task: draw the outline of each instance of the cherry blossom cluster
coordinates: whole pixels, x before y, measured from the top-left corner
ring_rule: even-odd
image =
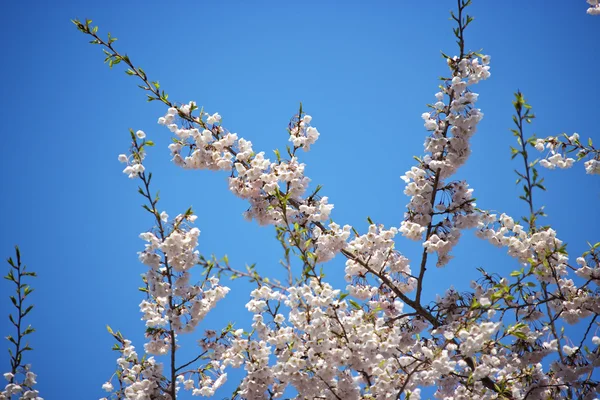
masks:
[[[184,168],[193,169],[226,170],[231,170],[233,163],[233,156],[231,148],[237,141],[237,135],[229,133],[217,139],[215,138],[222,131],[217,124],[221,119],[217,112],[213,116],[206,115],[208,120],[215,124],[213,130],[192,128],[179,127],[175,122],[179,112],[185,115],[189,115],[195,107],[195,103],[191,102],[179,110],[173,107],[169,108],[167,114],[163,117],[159,118],[159,124],[166,126],[179,140],[169,146],[175,164]],[[190,152],[188,156],[182,157],[181,153],[184,147],[189,148]]]
[[[502,298],[506,300],[505,306],[496,305],[496,310],[514,310],[519,319],[526,323],[519,326],[519,333],[514,330],[508,332],[528,342],[528,352],[525,363],[540,363],[542,359],[550,355],[558,356],[560,360],[552,363],[553,375],[544,375],[541,366],[536,374],[541,384],[558,386],[569,384],[582,388],[587,385],[596,387],[596,382],[580,381],[581,377],[591,374],[600,361],[597,335],[593,335],[590,345],[596,346],[596,350],[580,351],[581,345],[574,346],[575,340],[570,339],[565,333],[558,334],[553,321],[560,316],[560,322],[569,325],[584,323],[592,326],[596,317],[600,312],[600,297],[597,290],[600,279],[597,254],[592,251],[577,259],[578,268],[570,265],[563,242],[556,237],[556,232],[549,228],[533,232],[528,232],[511,218],[503,213],[500,217],[487,213],[482,219],[478,235],[497,246],[506,247],[509,254],[529,268],[510,274],[518,279],[517,283],[509,285],[506,279],[494,286],[496,290],[502,286],[501,294],[497,291],[487,299],[485,303],[490,304],[489,298],[496,300]],[[580,277],[585,279],[584,284],[578,284],[567,276],[572,269]],[[518,370],[524,368],[522,360],[511,364]],[[551,319],[540,329],[537,323],[544,318]],[[524,292],[522,288],[524,283],[533,290]],[[539,390],[540,395],[552,395],[549,391]],[[581,336],[581,332],[574,330],[571,337]],[[551,338],[539,343],[538,339],[549,336]],[[521,297],[517,303],[513,298],[517,296]],[[580,343],[585,343],[587,332]],[[593,399],[594,391],[588,393]],[[547,303],[547,310],[542,306]]]
[[[587,10],[587,14],[592,15],[600,15],[600,1],[598,0],[587,0],[587,2],[590,6]]]
[[[156,224],[153,230],[139,234],[146,243],[144,250],[138,253],[140,261],[149,268],[143,276],[147,298],[140,303],[141,318],[146,324],[146,341],[144,348],[146,354],[140,359],[130,341],[123,338],[120,333],[115,334],[109,330],[121,345],[122,357],[117,360],[120,370],[117,375],[121,389],[114,395],[134,400],[157,398],[171,399],[181,385],[196,395],[205,395],[211,387],[218,386],[208,378],[201,367],[175,374],[175,366],[171,365],[172,372],[170,379],[162,375],[163,364],[146,355],[164,356],[177,350],[177,335],[193,332],[211,309],[229,292],[229,288],[222,286],[216,276],[208,276],[199,283],[192,283],[192,269],[200,264],[201,258],[197,249],[200,230],[192,225],[197,218],[190,209],[171,220],[166,212],[157,210],[158,196],[153,197],[150,192],[150,175],[146,175],[142,164],[146,154],[145,147],[153,144],[142,131],[131,134],[132,142],[129,155],[120,155],[118,160],[126,162],[132,160],[137,169],[135,176],[144,184],[138,189],[148,203],[144,208],[153,215]],[[203,339],[204,353],[213,352],[216,340]],[[109,393],[115,390],[110,381],[102,386]],[[194,375],[198,376],[199,389],[195,387]]]
[[[196,382],[192,379],[186,379],[184,375],[178,375],[178,381],[183,384],[185,390],[191,391],[193,396],[211,397],[215,395],[215,391],[221,387],[225,383],[227,379],[227,373],[222,373],[215,379],[205,373],[199,381],[198,386],[196,386]],[[219,365],[216,362],[210,365]]]
[[[27,364],[22,366],[21,371],[18,373],[24,376],[21,383],[17,382],[15,374],[8,372],[4,374],[4,378],[9,382],[0,393],[0,400],[11,400],[14,396],[20,399],[43,400],[43,398],[39,396],[39,391],[33,388],[37,381],[36,382],[37,375],[30,370],[31,366]]]
[[[591,156],[592,157],[583,164],[587,174],[600,174],[600,151],[594,147],[590,138],[587,146],[581,143],[578,132],[572,135],[552,136],[545,138],[536,140],[534,145],[537,150],[541,152],[548,150],[547,155],[539,161],[540,165],[546,168],[551,169],[559,168],[564,169],[572,167],[576,161],[580,161],[586,157]],[[574,153],[577,159],[567,156]]]
[[[472,191],[465,182],[453,182],[446,185],[443,180],[451,175],[465,163],[470,153],[469,140],[476,131],[477,126],[484,114],[474,106],[479,96],[468,88],[489,77],[489,56],[478,57],[473,53],[460,58],[456,57],[447,59],[453,75],[440,92],[435,95],[437,102],[431,106],[432,110],[421,115],[426,129],[432,132],[425,142],[426,155],[421,159],[419,165],[411,168],[402,178],[406,184],[404,193],[410,197],[405,218],[400,227],[400,232],[409,239],[420,240],[426,231],[427,236],[423,244],[427,253],[437,253],[439,266],[445,266],[451,258],[449,252],[457,243],[460,237],[460,230],[475,227],[479,221],[471,195]],[[446,198],[435,204],[439,192],[445,192]],[[442,217],[434,220],[435,215]]]
[[[581,277],[588,280],[593,280],[597,283],[600,279],[600,260],[597,253],[595,252],[596,248],[592,248],[592,251],[587,252],[582,255],[576,259],[576,262],[580,267],[576,270],[576,274]]]
[[[294,148],[301,148],[305,151],[309,150],[311,145],[315,143],[318,138],[320,134],[316,128],[309,125],[312,119],[311,115],[304,115],[300,121],[296,124],[292,122],[290,124],[289,131],[290,137],[289,141],[293,143]]]
[[[316,223],[312,231],[315,247],[314,252],[321,263],[331,259],[344,248],[346,242],[350,236],[351,227],[346,224],[343,228],[333,222],[327,229],[321,223],[327,221],[333,208],[326,197],[310,196],[303,198],[307,190],[310,180],[304,173],[305,164],[299,162],[295,152],[301,148],[307,152],[319,137],[318,129],[310,125],[312,117],[301,112],[291,120],[288,130],[289,139],[294,149],[289,151],[290,158],[284,161],[276,151],[278,161],[274,162],[265,157],[265,152],[255,153],[251,142],[226,131],[220,124],[221,118],[217,113],[213,114],[203,113],[198,117],[190,116],[196,104],[192,102],[183,110],[173,107],[169,108],[165,116],[159,118],[158,123],[167,126],[177,137],[175,142],[169,146],[173,156],[173,162],[181,167],[193,169],[232,170],[232,176],[229,180],[229,188],[234,194],[250,202],[250,208],[244,213],[247,219],[253,219],[262,225],[274,224],[281,226],[291,223]],[[198,128],[185,128],[176,123],[178,117],[188,117],[204,128],[201,133]],[[189,149],[190,154],[184,158],[180,155],[184,148]],[[188,121],[183,118],[178,118],[182,122]]]
[[[553,279],[555,274],[559,276],[566,275],[568,257],[560,251],[564,243],[556,237],[556,232],[552,229],[542,230],[531,234],[521,225],[517,223],[509,216],[505,214],[499,215],[486,213],[482,217],[476,234],[481,238],[485,239],[497,247],[507,247],[509,255],[524,263],[528,263],[532,257],[546,261],[548,263],[537,265],[539,279]]]
[[[386,323],[378,301],[374,299],[364,310],[357,302],[344,300],[339,290],[335,290],[328,284],[312,279],[305,285],[288,288],[285,294],[264,286],[252,292],[252,299],[246,306],[254,315],[253,326],[255,338],[239,335],[232,343],[232,347],[223,354],[223,365],[238,367],[244,366],[247,374],[240,386],[239,394],[242,398],[263,399],[268,391],[272,398],[281,398],[290,385],[297,393],[297,398],[325,398],[364,399],[395,398],[400,392],[412,394],[412,398],[419,398],[418,378],[408,383],[402,369],[416,369],[413,360],[408,357],[401,359],[396,358],[404,350],[411,349],[417,341],[414,337],[426,324]],[[286,307],[289,311],[284,315],[273,310]]]
[[[161,400],[167,400],[171,398],[164,393],[161,386],[163,383],[163,367],[162,363],[156,361],[154,357],[139,357],[131,341],[124,338],[118,332],[115,336],[121,344],[116,346],[121,356],[117,359],[118,371],[116,374],[119,380],[121,386],[116,392],[113,384],[109,380],[102,385],[102,389],[109,393],[112,393],[115,398],[134,400],[156,399]],[[108,398],[103,398],[100,400],[108,400]]]
[[[129,155],[123,154],[119,154],[118,159],[121,163],[125,163],[127,165],[123,171],[123,173],[127,175],[131,179],[138,177],[142,173],[144,172],[145,168],[143,165],[143,161],[145,156],[145,152],[136,152]],[[134,134],[137,138],[142,140],[146,138],[145,132],[139,130]],[[131,131],[132,137],[134,136],[133,131]]]
[[[231,191],[240,197],[250,201],[251,207],[247,214],[248,218],[255,219],[262,224],[274,224],[281,220],[281,212],[276,194],[285,190],[289,198],[298,200],[306,191],[309,179],[304,176],[304,164],[298,162],[297,157],[291,157],[289,161],[280,160],[273,162],[265,157],[264,151],[255,155],[251,142],[225,131],[219,124],[221,117],[216,113],[212,115],[205,113],[196,119],[199,125],[205,128],[201,131],[196,128],[184,128],[175,123],[177,115],[184,114],[194,106],[188,106],[184,111],[171,106],[164,117],[159,118],[159,123],[168,127],[177,136],[177,141],[170,145],[174,163],[187,169],[234,170],[229,185]],[[294,144],[294,149],[301,148],[308,150],[319,136],[318,130],[310,125],[311,117],[303,114],[300,120],[290,130],[290,139]],[[313,220],[326,221],[332,208],[325,198],[318,202],[304,204],[303,213]],[[190,154],[184,158],[180,155],[184,148],[189,149]]]
[[[348,245],[347,250],[353,257],[346,260],[345,277],[346,281],[350,283],[347,287],[348,292],[354,297],[363,300],[379,294],[377,288],[364,279],[370,273],[374,271],[378,274],[387,276],[395,283],[397,288],[404,293],[411,292],[416,286],[416,279],[412,276],[408,259],[398,252],[395,248],[394,237],[398,234],[398,229],[393,227],[386,231],[383,226],[371,224],[367,234],[355,237]],[[402,309],[402,305],[394,299],[390,301],[383,301],[385,310],[392,310],[397,311]]]
[[[531,331],[523,323],[507,327],[498,339],[503,324],[490,320],[496,313],[492,306],[495,291],[475,284],[477,305],[461,306],[458,293],[450,291],[436,302],[446,313],[446,323],[437,325],[426,339],[419,339],[419,335],[430,325],[421,319],[410,319],[402,314],[402,302],[391,305],[382,295],[374,295],[362,306],[326,283],[312,279],[306,285],[288,288],[284,294],[265,286],[252,292],[252,299],[246,306],[254,315],[252,327],[254,334],[249,336],[240,330],[236,331],[230,347],[221,356],[220,367],[244,367],[247,373],[237,393],[243,398],[253,399],[278,398],[291,386],[300,398],[386,399],[410,394],[412,398],[420,398],[420,389],[425,386],[437,386],[436,398],[493,398],[489,389],[490,376],[503,383],[502,392],[514,398],[523,398],[528,391],[535,391],[551,396],[553,391],[543,389],[546,383],[550,386],[564,384],[568,376],[549,378],[543,371],[541,359],[556,352],[556,344],[546,340],[538,345],[532,355],[521,355],[515,348],[520,345],[509,337],[522,336],[535,343],[543,336],[542,332]],[[590,370],[592,363],[580,369],[579,374]],[[467,386],[461,377],[473,379]],[[284,306],[288,310],[284,316],[280,311]],[[598,338],[593,336],[592,343],[597,346]],[[593,363],[598,359],[597,355],[590,358]],[[572,355],[577,351],[567,346]],[[527,365],[533,361],[533,368]]]

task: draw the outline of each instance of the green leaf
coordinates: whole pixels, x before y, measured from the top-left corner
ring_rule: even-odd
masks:
[[[363,308],[355,301],[351,299],[348,300],[348,301],[355,309],[360,310]]]
[[[8,273],[5,277],[4,275],[4,278],[11,281],[16,282],[14,278],[13,271],[11,270],[10,269]]]
[[[23,336],[33,333],[35,330],[30,324],[25,331],[20,335]]]
[[[24,312],[23,311],[22,317],[24,317],[33,309],[34,305],[29,305],[31,306],[28,306]]]
[[[522,340],[527,340],[527,338],[526,334],[520,331],[516,331],[515,333],[514,331],[510,334]]]
[[[491,300],[494,301],[500,298],[502,298],[504,292],[503,290],[499,290],[495,292],[494,292],[491,297]]]

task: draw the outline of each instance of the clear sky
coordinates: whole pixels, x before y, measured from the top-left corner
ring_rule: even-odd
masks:
[[[241,218],[248,205],[228,192],[225,174],[181,170],[169,163],[169,132],[155,122],[167,110],[157,103],[146,103],[144,94],[119,66],[111,70],[103,63],[103,54],[69,22],[71,18],[92,19],[104,36],[108,30],[120,39],[115,44],[164,87],[174,102],[195,102],[223,116],[223,125],[268,153],[287,144],[286,126],[301,100],[322,136],[310,152],[301,154],[309,177],[335,205],[333,219],[364,231],[367,215],[376,222],[399,227],[407,201],[400,176],[414,164],[413,155],[421,155],[426,134],[421,115],[434,100],[439,77],[448,71],[439,51],[456,54],[448,13],[455,1],[213,1],[60,1],[3,2],[0,24],[3,51],[1,69],[2,144],[0,148],[1,209],[0,254],[8,258],[18,243],[28,266],[39,273],[32,298],[36,306],[29,320],[38,331],[30,338],[35,351],[26,356],[38,376],[39,390],[45,399],[94,399],[103,395],[100,385],[114,372],[116,358],[105,324],[121,330],[141,351],[144,330],[137,304],[144,298],[137,290],[145,267],[138,262],[136,253],[144,248],[138,234],[152,227],[134,183],[123,175],[116,156],[129,148],[128,129],[143,129],[157,145],[148,156],[147,168],[154,172],[155,189],[161,189],[162,209],[174,216],[193,205],[202,231],[200,249],[205,255],[228,256],[233,267],[254,263],[264,275],[277,270],[281,255],[273,227],[264,228]],[[598,124],[598,77],[600,18],[587,15],[585,1],[532,0],[476,1],[469,11],[476,19],[466,32],[467,48],[492,55],[492,78],[476,86],[484,119],[473,141],[473,155],[457,176],[473,186],[480,207],[519,216],[526,212],[512,170],[522,165],[510,160],[512,100],[515,90],[522,90],[538,117],[531,129],[541,136],[575,132],[600,144]],[[585,250],[587,241],[600,242],[600,179],[587,175],[580,164],[569,171],[542,171],[550,192],[537,196],[537,205],[545,204],[548,219],[575,255]],[[454,253],[456,260],[443,270],[430,269],[426,294],[432,299],[451,285],[465,289],[477,266],[507,274],[519,266],[505,252],[467,234]],[[244,307],[250,287],[239,280],[230,284],[232,291],[200,328],[220,329],[230,320],[247,327],[250,316]],[[9,335],[8,281],[0,283],[1,336]],[[325,267],[326,276],[343,289],[343,260],[339,257]],[[420,253],[420,244],[399,238],[397,248],[414,261]],[[227,397],[235,387],[231,381],[216,397]],[[3,372],[8,370],[8,355],[0,358]]]

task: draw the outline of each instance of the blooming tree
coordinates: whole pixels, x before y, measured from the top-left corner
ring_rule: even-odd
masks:
[[[252,142],[225,129],[220,114],[206,112],[194,102],[184,104],[171,101],[155,80],[114,47],[115,37],[101,38],[89,20],[72,22],[104,50],[108,65],[127,64],[126,74],[139,78],[150,101],[164,102],[168,110],[157,121],[174,136],[169,148],[173,163],[185,170],[229,171],[228,189],[250,205],[244,217],[274,228],[284,251],[285,283],[260,274],[252,267],[238,271],[226,259],[206,258],[196,249],[201,231],[193,225],[197,218],[191,208],[173,218],[159,207],[159,198],[152,186],[152,175],[143,164],[153,143],[142,130],[130,131],[131,147],[118,157],[128,177],[137,180],[146,211],[152,216],[154,228],[139,235],[146,243],[138,258],[147,268],[142,289],[146,298],[139,304],[146,326],[144,352],[138,352],[131,341],[109,328],[119,354],[116,372],[102,386],[110,399],[176,399],[180,390],[207,397],[218,396],[231,368],[243,368],[246,374],[231,397],[251,399],[295,397],[317,399],[419,399],[424,388],[433,386],[436,399],[499,398],[511,399],[596,398],[599,394],[600,339],[598,332],[600,262],[600,243],[590,246],[590,250],[573,258],[553,228],[539,224],[544,211],[534,202],[534,193],[545,188],[537,167],[568,168],[582,160],[587,174],[600,174],[600,151],[577,134],[543,138],[527,135],[525,127],[536,117],[521,92],[515,94],[514,134],[517,142],[511,156],[523,160],[523,169],[517,172],[529,214],[520,220],[505,214],[498,215],[478,207],[467,182],[454,179],[455,173],[467,161],[471,151],[469,142],[483,117],[473,87],[490,77],[490,56],[467,50],[464,32],[474,19],[465,12],[471,0],[457,0],[457,10],[451,14],[458,46],[457,56],[443,55],[449,69],[423,118],[427,134],[423,153],[402,177],[409,200],[404,219],[398,227],[387,227],[369,220],[369,229],[362,233],[349,225],[342,226],[331,219],[332,205],[319,187],[311,188],[300,155],[314,145],[321,135],[301,105],[287,127],[290,142],[285,152],[275,151],[275,160],[253,147]],[[452,263],[452,252],[465,230],[475,229],[478,237],[506,250],[521,267],[503,277],[482,270],[480,279],[471,283],[471,291],[460,293],[451,288],[430,303],[423,296],[433,261],[441,268]],[[248,279],[256,285],[245,308],[254,316],[248,329],[235,329],[231,324],[219,331],[200,333],[196,329],[210,310],[230,291],[222,282],[225,276]],[[326,279],[320,267],[337,256],[346,258],[345,289],[334,288]],[[419,260],[409,260],[394,245],[398,234],[422,243],[423,251]],[[177,337],[192,333],[200,339],[197,352],[180,349]],[[599,2],[590,0],[588,14],[600,14]],[[25,368],[28,390],[36,378]],[[531,149],[542,154],[541,160],[532,160]],[[11,388],[5,398],[19,392]]]

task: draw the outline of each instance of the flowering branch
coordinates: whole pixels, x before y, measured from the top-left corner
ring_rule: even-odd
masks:
[[[581,143],[579,139],[579,134],[575,133],[570,136],[564,134],[561,136],[552,136],[542,139],[537,139],[535,143],[535,148],[541,152],[546,148],[550,150],[549,154],[539,162],[544,168],[553,169],[557,168],[565,169],[572,167],[575,161],[579,161],[591,155],[591,158],[583,164],[587,174],[600,174],[600,149],[596,149],[593,145],[592,139],[588,138],[588,145],[586,146]],[[577,159],[566,156],[577,151]]]
[[[8,383],[0,394],[0,399],[5,400],[9,400],[16,396],[20,399],[44,400],[39,396],[39,392],[32,387],[36,384],[36,375],[30,369],[30,364],[23,364],[23,356],[25,352],[33,350],[28,343],[22,344],[25,337],[36,331],[30,324],[25,329],[23,325],[23,320],[33,308],[33,304],[25,307],[25,299],[35,290],[24,282],[24,277],[37,277],[36,272],[28,271],[25,265],[21,263],[21,254],[18,246],[15,246],[16,258],[16,264],[12,257],[7,260],[11,268],[8,273],[4,278],[14,283],[16,296],[10,296],[11,301],[16,310],[15,316],[9,313],[9,320],[16,330],[16,336],[9,335],[5,338],[14,346],[14,351],[9,348],[11,370],[3,375]],[[22,377],[22,381],[17,380],[20,374]]]

